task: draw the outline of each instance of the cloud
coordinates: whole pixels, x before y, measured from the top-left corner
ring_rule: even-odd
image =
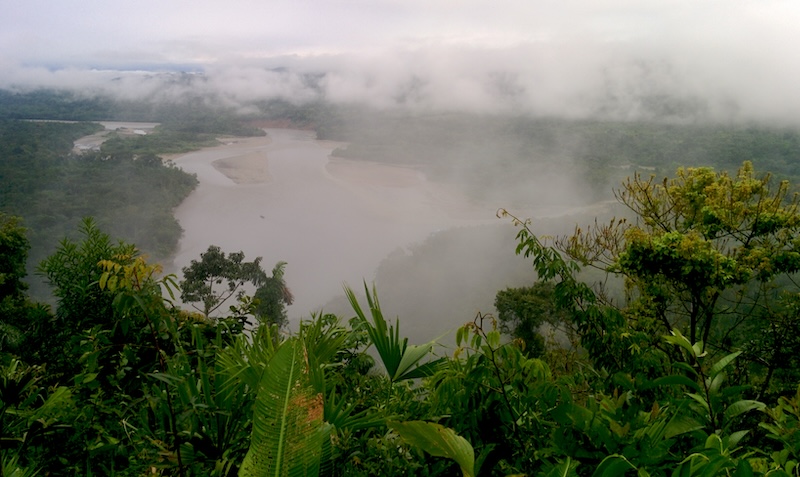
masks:
[[[800,58],[792,52],[800,40],[800,4],[786,0],[746,2],[676,0],[672,2],[625,0],[510,1],[502,5],[481,0],[427,2],[420,0],[367,0],[239,2],[225,6],[209,0],[112,4],[97,1],[63,2],[46,8],[42,0],[14,4],[0,24],[0,87],[61,87],[152,98],[182,93],[187,85],[162,72],[169,70],[203,72],[202,80],[190,84],[200,92],[213,92],[232,105],[276,96],[298,102],[323,98],[331,101],[428,110],[507,112],[578,117],[601,115],[623,119],[646,118],[796,121],[800,116],[800,93],[794,84],[800,75]]]

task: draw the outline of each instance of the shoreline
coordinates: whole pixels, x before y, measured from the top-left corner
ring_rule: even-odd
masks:
[[[239,137],[218,137],[219,145],[200,149],[186,153],[166,154],[161,156],[164,161],[174,161],[178,159],[190,160],[191,154],[218,151],[230,151],[232,155],[211,161],[211,167],[238,185],[262,184],[272,182],[274,178],[270,171],[270,158],[273,142],[268,132],[267,136]],[[416,165],[392,164],[364,159],[343,158],[328,154],[328,159],[324,167],[326,173],[333,179],[361,187],[379,187],[404,188],[422,186],[428,182],[426,175]],[[322,148],[332,150],[344,143],[333,141],[311,139],[315,144]],[[289,132],[310,133],[305,130],[292,128],[271,128]]]

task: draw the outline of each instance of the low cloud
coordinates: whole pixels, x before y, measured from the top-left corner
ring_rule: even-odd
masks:
[[[162,100],[177,97],[188,92],[212,95],[231,106],[243,106],[252,101],[279,98],[298,103],[320,100],[368,105],[380,108],[403,108],[425,111],[460,111],[484,113],[508,113],[581,118],[645,119],[795,122],[800,115],[800,94],[794,82],[800,75],[800,61],[782,51],[766,51],[745,45],[730,51],[707,44],[695,45],[680,43],[675,48],[626,42],[589,42],[579,40],[558,42],[548,41],[493,47],[438,43],[413,49],[394,48],[372,53],[288,56],[217,61],[189,73],[166,72],[170,65],[132,70],[33,67],[6,63],[0,87],[14,89],[63,88],[95,94],[114,94],[126,99]]]

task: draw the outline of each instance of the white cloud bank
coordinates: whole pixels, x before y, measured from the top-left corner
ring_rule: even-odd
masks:
[[[800,116],[800,56],[793,51],[800,42],[800,4],[790,1],[595,0],[517,0],[500,3],[481,0],[317,0],[235,1],[224,4],[208,0],[157,2],[60,1],[34,0],[7,5],[0,22],[0,87],[58,87],[154,98],[179,93],[185,85],[168,76],[133,70],[202,70],[204,79],[192,86],[218,93],[232,104],[277,96],[301,102],[320,97],[333,101],[439,110],[496,111],[583,117],[600,114],[620,118],[641,118],[659,114],[798,123]]]

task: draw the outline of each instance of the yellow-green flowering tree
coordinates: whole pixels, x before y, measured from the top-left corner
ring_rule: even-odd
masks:
[[[599,340],[595,335],[612,333],[612,327],[617,330],[618,351],[626,348],[635,353],[648,343],[646,336],[655,338],[676,329],[683,331],[691,342],[702,342],[703,350],[728,352],[746,347],[753,339],[753,329],[785,335],[798,327],[798,320],[789,317],[799,290],[792,278],[800,269],[800,216],[797,196],[786,181],[776,182],[770,174],[757,174],[750,162],[745,162],[734,175],[707,167],[679,168],[675,177],[658,180],[653,176],[646,178],[638,174],[626,180],[615,194],[618,201],[633,212],[632,217],[618,218],[583,229],[577,228],[573,235],[554,239],[552,245],[538,241],[524,222],[519,250],[534,255],[534,262],[551,267],[560,260],[564,263],[553,276],[562,284],[555,294],[572,300],[585,313],[589,304],[602,304],[606,309],[615,308],[614,313],[587,312],[582,315],[584,340],[610,345],[611,340]],[[564,284],[577,283],[575,272],[585,267],[595,267],[624,279],[626,293],[624,303],[604,301],[602,293],[586,294],[586,288],[569,290]],[[773,348],[749,359],[766,366],[768,376],[782,352],[776,340]]]

